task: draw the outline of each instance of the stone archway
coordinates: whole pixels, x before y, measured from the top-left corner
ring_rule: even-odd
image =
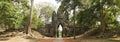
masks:
[[[66,23],[66,19],[64,14],[56,13],[58,14],[56,14],[55,10],[52,15],[52,23],[53,27],[55,30],[55,36],[58,37],[58,26],[61,25],[63,29],[62,34],[62,36],[65,36],[65,33],[68,27],[66,26],[69,24]]]

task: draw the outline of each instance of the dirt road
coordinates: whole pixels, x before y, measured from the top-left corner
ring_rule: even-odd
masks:
[[[54,38],[50,39],[43,39],[36,41],[39,42],[77,42],[77,41],[73,39],[63,38]]]

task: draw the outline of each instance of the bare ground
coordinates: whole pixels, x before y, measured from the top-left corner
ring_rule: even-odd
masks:
[[[82,38],[78,39],[74,40],[75,39],[71,39],[61,38],[63,39],[55,38],[49,38],[45,39],[47,38],[41,39],[36,39],[38,40],[34,39],[28,39],[18,36],[14,37],[12,37],[12,38],[8,40],[0,41],[1,42],[120,42],[120,37],[116,38],[104,39],[89,39],[91,38],[87,39],[80,39]]]
[[[2,38],[9,38],[5,40],[0,40],[0,42],[120,42],[120,37],[117,37],[117,38],[107,38],[108,39],[88,38],[88,39],[84,39],[84,38],[78,38],[75,40],[73,38],[62,38],[62,39],[59,39],[59,38],[50,38],[50,37],[44,37],[44,38],[42,38],[42,35],[40,35],[39,33],[34,31],[34,33],[35,35],[34,35],[36,38],[39,38],[39,39],[26,39],[26,38],[24,38],[23,36],[19,36],[22,35],[22,33],[19,32],[19,33],[17,32],[17,34],[15,32],[7,33],[7,36],[9,34],[9,35],[12,35],[13,37],[4,37],[6,34],[5,35],[3,35],[3,37],[0,37],[0,39],[2,39]],[[12,34],[15,34],[15,35],[12,35]],[[17,36],[14,36],[17,35]],[[13,33],[11,34],[11,33]],[[19,34],[19,33],[21,33]]]

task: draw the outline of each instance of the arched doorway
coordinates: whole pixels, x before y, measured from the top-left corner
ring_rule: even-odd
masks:
[[[62,24],[58,25],[58,37],[61,38],[62,37],[63,27],[60,25]]]
[[[67,32],[67,24],[66,26],[64,22],[59,22],[55,25],[57,25],[55,29],[56,29],[56,37],[61,37],[59,36],[64,37],[65,37]]]

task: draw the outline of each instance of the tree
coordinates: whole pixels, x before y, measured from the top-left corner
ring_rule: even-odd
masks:
[[[2,13],[0,17],[1,21],[0,22],[1,24],[0,25],[4,27],[11,28],[17,28],[15,29],[21,28],[22,24],[21,24],[25,14],[27,14],[28,8],[29,10],[29,5],[26,3],[29,1],[25,0],[19,0],[21,1],[15,0],[1,0],[0,3],[1,8],[0,9],[1,11],[0,12]]]
[[[22,21],[19,21],[23,18],[19,18],[20,16],[20,14],[16,13],[19,11],[17,9],[19,8],[15,8],[13,3],[11,2],[13,1],[9,1],[5,0],[7,1],[0,1],[0,5],[1,7],[0,8],[1,12],[0,10],[1,14],[0,19],[1,19],[0,23],[2,23],[0,25],[3,25],[3,27],[14,28],[18,28],[19,27],[21,23],[20,22]]]
[[[26,30],[26,34],[31,34],[31,26],[33,14],[33,1],[35,0],[31,0],[31,5],[29,18],[28,21],[29,19],[28,24]]]
[[[52,17],[52,13],[54,9],[50,6],[46,6],[44,7],[40,10],[41,12],[41,14],[43,14],[45,18],[45,23],[48,23],[51,17]]]
[[[109,26],[109,24],[113,24],[116,20],[116,18],[115,18],[119,10],[118,6],[115,4],[111,2],[113,1],[103,0],[94,0],[90,6],[90,8],[85,9],[83,13],[83,11],[80,11],[80,12],[77,16],[78,23],[81,24],[82,27],[83,25],[88,27],[95,26],[93,27],[91,28],[95,28],[94,27],[96,28],[96,27],[96,23],[100,22],[100,24],[98,25],[101,25],[97,27],[98,29],[100,27],[100,30],[103,32],[101,33],[103,36],[107,28],[111,28]],[[84,18],[84,19],[83,20],[83,18]]]
[[[116,14],[117,16],[118,14],[117,13],[118,9],[117,11],[118,7],[119,6],[115,6],[117,5],[112,2],[114,1],[102,0],[97,0],[99,1],[94,3],[98,3],[96,5],[97,7],[96,8],[98,12],[99,15],[100,13],[100,19],[102,32],[105,32],[106,26],[108,26],[108,20],[109,22],[110,23],[115,21]],[[108,14],[108,12],[109,12],[109,13]],[[110,14],[111,14],[111,15],[110,16]],[[113,18],[110,18],[111,17]]]
[[[55,10],[55,7],[51,5],[50,3],[46,3],[45,1],[44,3],[37,4],[36,8],[37,7],[37,12],[38,12],[39,16],[40,19],[44,20],[45,24],[48,24],[49,23],[52,16],[52,13]],[[45,18],[43,19],[43,18]],[[45,20],[44,19],[45,19]]]
[[[60,13],[64,12],[64,10],[73,10],[75,6],[76,8],[78,13],[77,14],[75,18],[76,18],[77,22],[79,25],[80,26],[84,28],[89,28],[87,29],[92,28],[102,28],[100,29],[102,32],[106,32],[105,31],[107,27],[107,25],[108,27],[110,23],[111,24],[117,20],[115,18],[119,10],[119,3],[117,2],[120,2],[120,1],[116,0],[59,0],[57,1],[61,1],[60,11],[59,9],[57,9],[61,12]],[[68,4],[68,8],[67,6]]]

